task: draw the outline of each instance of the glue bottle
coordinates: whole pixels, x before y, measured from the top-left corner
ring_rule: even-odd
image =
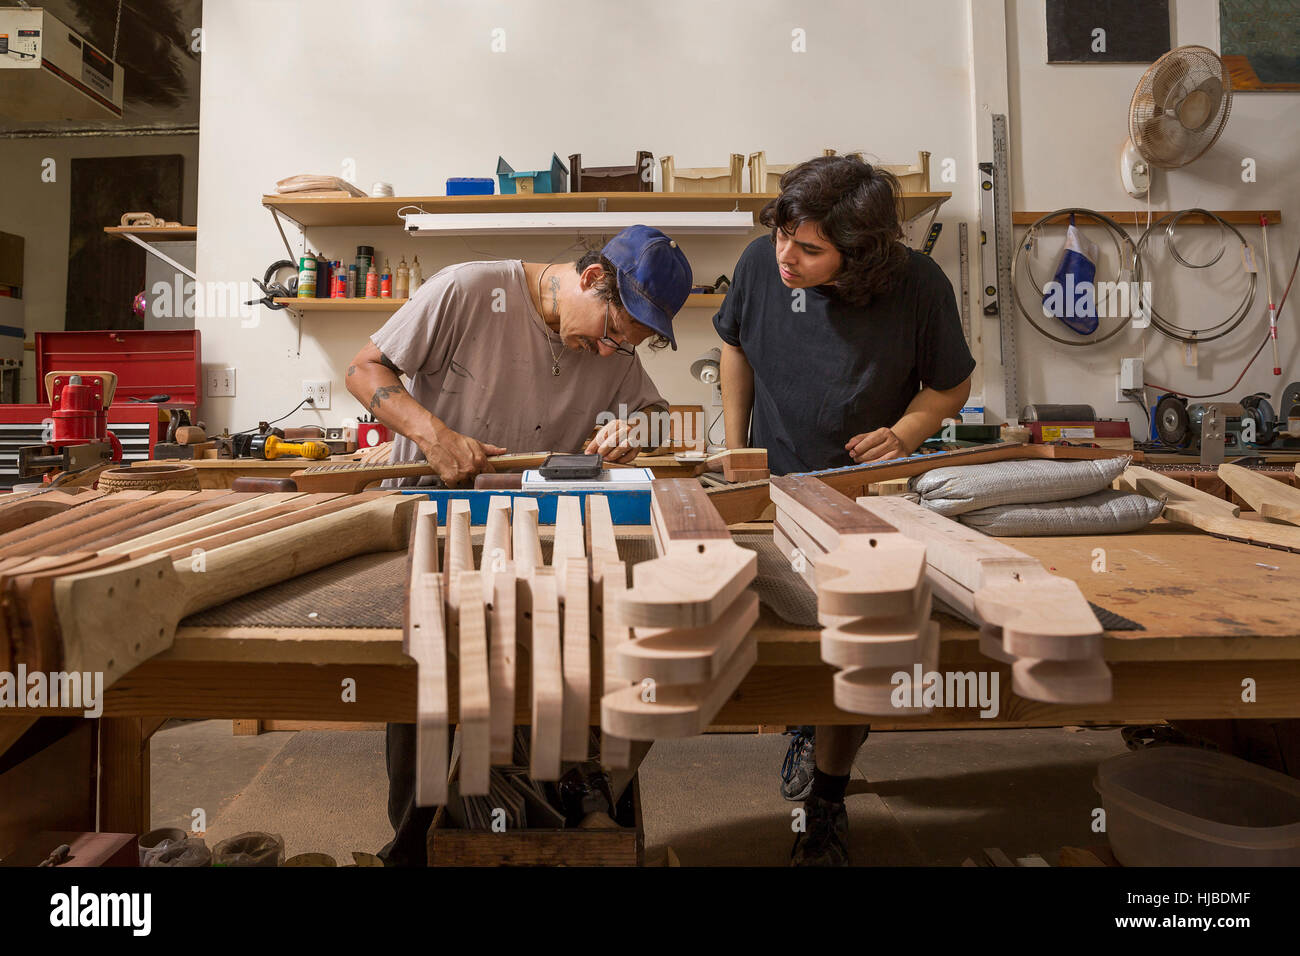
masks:
[[[365,298],[370,299],[379,297],[379,277],[372,260],[365,278]]]
[[[418,256],[414,256],[410,271],[408,296],[413,297],[423,281],[422,271],[418,260]]]
[[[410,271],[403,256],[399,263],[394,278],[394,287],[393,294],[396,299],[405,299],[409,297],[410,285]]]
[[[387,259],[379,279],[379,294],[381,298],[393,298],[392,277],[391,267]]]

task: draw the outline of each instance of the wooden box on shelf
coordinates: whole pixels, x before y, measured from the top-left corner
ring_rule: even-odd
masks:
[[[882,168],[887,169],[899,179],[903,192],[911,192],[926,193],[930,192],[929,166],[930,153],[926,151],[918,151],[918,160],[916,164],[909,165],[905,164],[880,164]]]
[[[673,155],[666,156],[661,159],[662,191],[680,193],[737,193],[741,191],[744,156],[739,153],[732,153],[729,167],[676,168]]]
[[[634,165],[625,166],[583,167],[581,153],[570,154],[570,192],[648,192],[653,190],[653,182],[650,173],[654,155],[649,151],[639,150],[636,154]]]
[[[777,194],[780,190],[779,180],[782,174],[795,167],[799,163],[781,164],[767,164],[764,150],[750,154],[748,161],[750,177],[749,184],[751,193]],[[824,148],[822,156],[835,156],[837,151],[830,148]],[[845,154],[861,158],[861,153]]]

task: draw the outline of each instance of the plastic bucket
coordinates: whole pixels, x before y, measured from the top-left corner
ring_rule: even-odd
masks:
[[[1300,866],[1300,781],[1234,757],[1190,747],[1156,746],[1110,758],[1100,764],[1094,784],[1102,800],[1110,846],[1117,859],[1126,866]]]

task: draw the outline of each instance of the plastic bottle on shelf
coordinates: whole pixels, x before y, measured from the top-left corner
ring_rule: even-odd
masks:
[[[388,260],[385,260],[384,267],[379,277],[379,294],[381,298],[393,298],[392,277],[392,271]]]
[[[418,260],[418,256],[414,256],[410,271],[408,297],[413,297],[423,281],[422,271]]]
[[[399,299],[406,299],[409,297],[410,285],[410,271],[403,256],[399,263],[394,278],[393,297]]]
[[[379,298],[379,277],[372,260],[365,278],[365,299]]]

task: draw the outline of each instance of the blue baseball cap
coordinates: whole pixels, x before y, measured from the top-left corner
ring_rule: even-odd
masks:
[[[692,270],[686,257],[675,241],[659,230],[643,225],[633,225],[619,232],[602,250],[602,254],[616,269],[618,290],[625,308],[634,319],[667,338],[675,351],[677,347],[672,326],[673,318],[686,302],[692,286]]]

